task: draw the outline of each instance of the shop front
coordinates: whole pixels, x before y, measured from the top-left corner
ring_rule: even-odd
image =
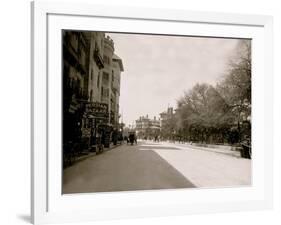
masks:
[[[93,151],[96,151],[99,146],[99,145],[103,145],[103,147],[108,148],[110,145],[112,126],[108,123],[109,119],[108,105],[105,103],[94,102],[92,103],[87,103],[85,106],[85,110],[83,122],[82,136],[86,139],[88,140],[89,149]]]

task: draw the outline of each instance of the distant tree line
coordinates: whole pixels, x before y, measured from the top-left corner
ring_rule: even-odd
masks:
[[[163,134],[171,133],[169,139],[207,143],[224,143],[233,144],[241,142],[244,138],[251,139],[251,49],[251,42],[248,40],[240,40],[237,46],[237,54],[233,56],[228,65],[228,68],[222,79],[214,86],[209,84],[196,84],[193,88],[186,92],[177,100],[177,108],[172,116],[162,129]]]

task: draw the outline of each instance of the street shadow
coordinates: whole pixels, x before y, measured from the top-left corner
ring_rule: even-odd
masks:
[[[27,223],[31,223],[31,216],[30,215],[26,215],[22,214],[24,215],[17,215],[17,219],[18,218],[23,221]]]
[[[107,154],[102,154],[98,157],[93,157],[76,166],[64,171],[63,182],[63,194],[85,193],[102,192],[130,191],[145,190],[177,189],[180,188],[195,188],[196,186],[182,174],[158,154],[152,150],[140,151],[134,151],[137,149],[142,147],[140,146],[134,146],[116,151],[112,151]]]

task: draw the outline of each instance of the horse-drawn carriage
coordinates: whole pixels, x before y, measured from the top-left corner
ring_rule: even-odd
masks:
[[[128,135],[127,139],[127,143],[130,143],[132,146],[134,143],[137,144],[137,137],[135,132],[129,132]]]

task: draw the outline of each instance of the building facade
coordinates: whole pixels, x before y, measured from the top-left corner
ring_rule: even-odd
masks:
[[[135,129],[138,137],[142,139],[154,139],[155,137],[160,135],[160,119],[158,119],[155,117],[152,119],[149,118],[147,114],[146,116],[141,116],[138,120],[134,121],[136,122],[136,127]]]
[[[70,31],[63,31],[62,36],[63,34],[63,124],[64,128],[63,137],[63,143],[74,142],[80,142],[82,134],[81,133],[82,122],[83,112],[83,103],[88,100],[88,94],[85,88],[85,80],[88,76],[87,64],[86,57],[88,53],[88,48],[89,44],[87,41],[86,37],[82,32]]]
[[[89,77],[88,75],[88,82],[87,84],[88,88],[89,102],[99,102],[101,98],[101,83],[102,71],[104,67],[103,55],[104,49],[104,40],[105,34],[102,32],[85,32],[86,35],[90,44],[89,60],[88,61],[89,65],[88,70]]]
[[[161,113],[160,114],[160,128],[166,127],[164,126],[168,123],[169,119],[172,119],[174,115],[174,111],[172,107],[168,107],[167,111],[165,111]]]
[[[114,44],[112,38],[111,40],[109,36],[106,36],[104,39],[104,48],[103,55],[104,67],[102,71],[101,88],[101,102],[108,104],[110,118],[109,116],[109,124],[111,121],[110,117],[111,117],[112,102],[111,93],[112,92],[111,88],[112,78],[114,74],[113,75],[112,62],[112,58],[114,51]]]
[[[168,107],[167,111],[160,113],[160,130],[161,138],[165,140],[169,139],[173,139],[174,134],[175,130],[175,119],[174,121],[175,115],[174,110],[172,107]]]
[[[112,99],[112,103],[111,110],[113,114],[114,118],[113,124],[119,129],[122,129],[123,125],[119,123],[120,114],[119,100],[120,94],[121,76],[121,72],[125,71],[124,70],[123,63],[121,58],[115,54],[114,54],[112,58],[112,67],[113,71],[111,91]]]
[[[117,55],[114,59],[114,44],[112,39],[103,32],[87,32],[63,31],[63,84],[64,88],[63,93],[63,119],[64,139],[64,143],[69,141],[76,142],[82,142],[86,145],[90,146],[96,143],[96,136],[101,135],[106,136],[106,140],[111,140],[113,130],[118,128],[119,120],[119,103],[121,72],[124,71],[122,61]]]

